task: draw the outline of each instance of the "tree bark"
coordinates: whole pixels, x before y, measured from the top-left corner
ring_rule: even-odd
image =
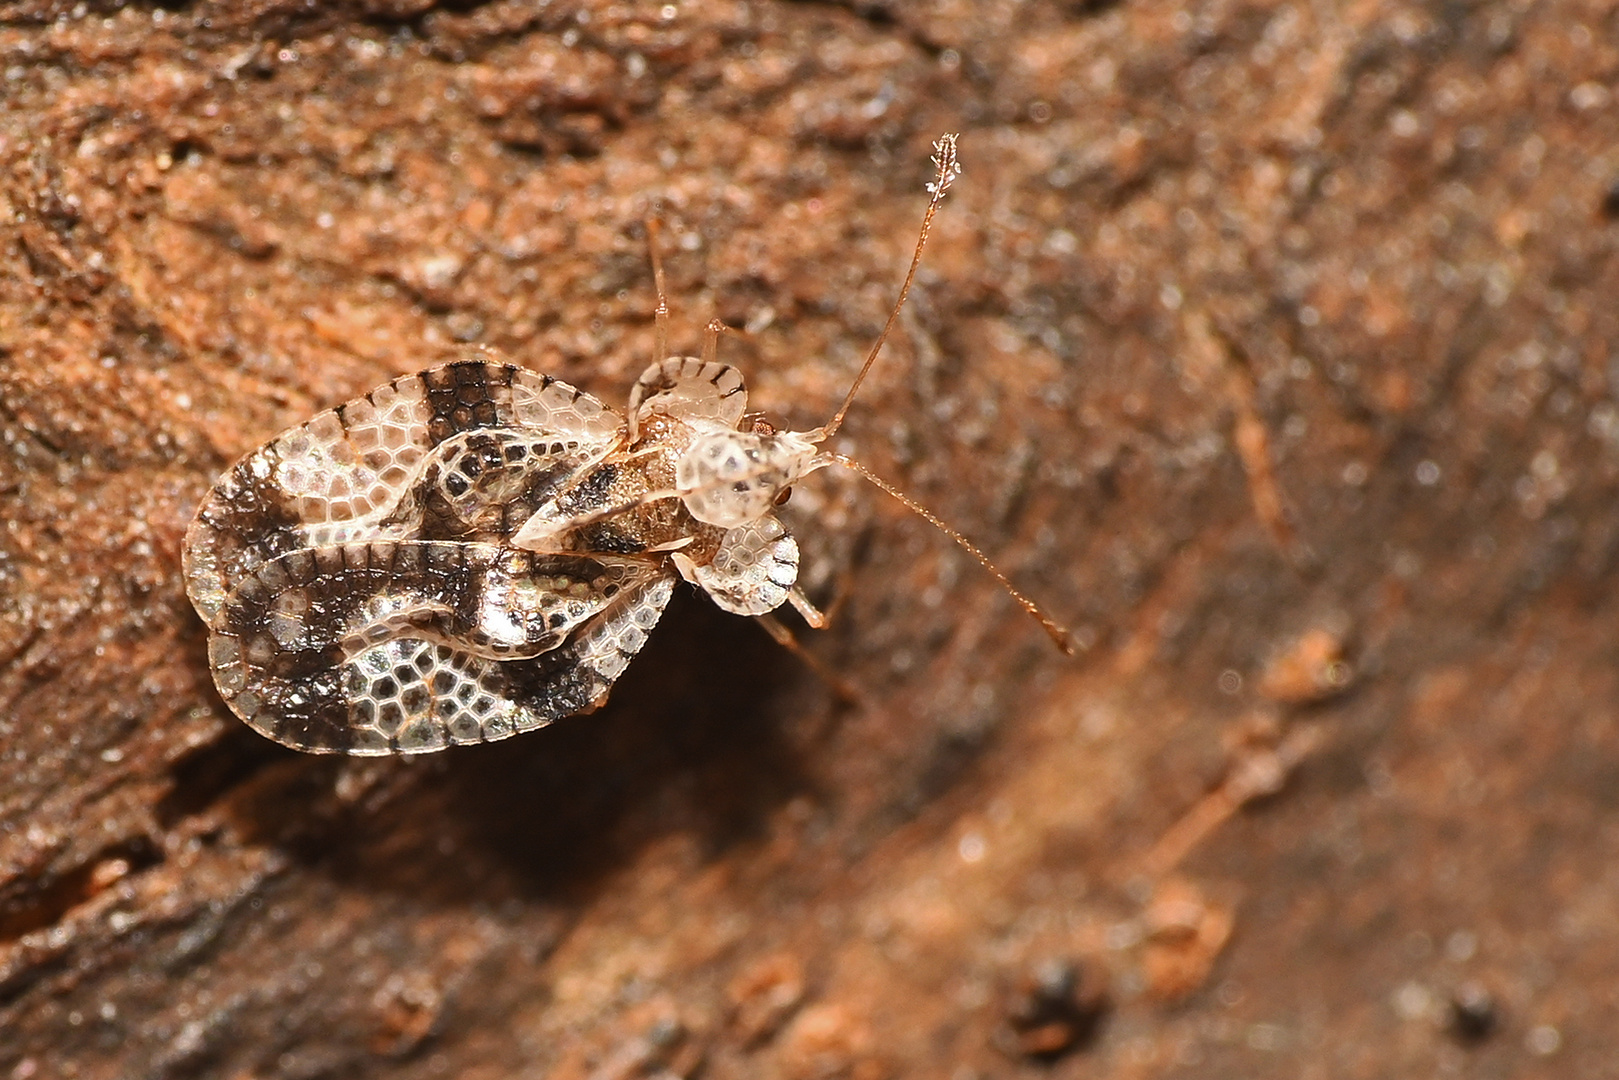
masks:
[[[1539,5],[763,4],[559,2],[113,5],[21,0],[0,7],[0,1077],[1198,1076],[1605,1075],[1619,1055],[1611,991],[1619,961],[1619,691],[1615,674],[1619,137],[1612,12],[1561,0]],[[185,599],[178,553],[190,514],[225,467],[281,430],[389,380],[481,346],[618,403],[654,352],[646,219],[661,222],[676,352],[696,353],[710,318],[746,330],[720,341],[765,416],[801,431],[831,416],[896,296],[926,199],[931,140],[959,130],[964,171],[940,213],[911,302],[836,444],[972,537],[1082,643],[1070,660],[946,538],[847,474],[809,477],[786,506],[813,598],[837,617],[804,648],[857,692],[854,704],[761,632],[684,590],[602,710],[518,739],[411,760],[306,757],[265,742],[229,714],[210,682],[205,629]]]

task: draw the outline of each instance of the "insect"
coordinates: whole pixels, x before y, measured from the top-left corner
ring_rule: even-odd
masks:
[[[936,172],[915,253],[895,307],[840,408],[828,423],[808,432],[784,431],[749,415],[741,373],[715,359],[720,326],[711,323],[702,358],[668,356],[662,268],[653,244],[659,357],[635,383],[623,416],[566,383],[481,355],[402,377],[277,436],[227,470],[200,505],[183,544],[188,596],[209,629],[209,661],[219,693],[234,712],[263,735],[300,750],[365,755],[420,753],[510,736],[598,706],[654,629],[678,579],[696,584],[723,610],[763,618],[779,640],[793,640],[768,614],[788,603],[816,628],[825,621],[797,586],[800,550],[773,510],[802,476],[832,464],[851,467],[939,527],[975,556],[1068,652],[1070,636],[1017,590],[960,534],[855,461],[819,448],[839,427],[897,318],[914,278],[935,212],[958,171],[954,135],[936,143]]]

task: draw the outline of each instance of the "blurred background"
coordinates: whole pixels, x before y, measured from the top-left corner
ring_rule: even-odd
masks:
[[[1618,618],[1619,338],[1619,29],[1611,3],[987,2],[749,3],[573,0],[115,3],[0,2],[0,1077],[1184,1077],[1611,1077],[1619,1052]],[[252,734],[222,707],[179,575],[179,541],[197,501],[231,460],[317,411],[480,345],[620,404],[654,349],[645,219],[661,221],[676,349],[694,353],[711,317],[746,330],[720,343],[765,414],[800,429],[830,416],[889,310],[917,236],[935,137],[959,130],[963,174],[942,209],[909,307],[837,443],[982,544],[1084,647],[1068,659],[947,539],[855,479],[817,473],[787,508],[814,598],[837,617],[805,647],[861,694],[852,705],[762,632],[684,589],[604,710],[513,741],[401,762],[300,757]]]

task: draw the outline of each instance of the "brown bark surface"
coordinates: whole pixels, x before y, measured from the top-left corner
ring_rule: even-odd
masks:
[[[109,4],[19,0],[0,8],[0,1077],[1171,1077],[1610,1076],[1619,1055],[1619,511],[1619,104],[1619,26],[1609,3],[769,3],[552,0]],[[258,738],[222,707],[178,569],[188,515],[224,466],[283,427],[476,342],[618,403],[654,352],[644,218],[663,221],[677,349],[694,352],[711,317],[749,330],[721,343],[766,413],[801,429],[829,416],[888,310],[916,236],[932,138],[959,129],[963,163],[902,324],[839,440],[979,542],[1085,644],[1068,660],[949,541],[849,477],[814,476],[789,505],[813,596],[838,614],[806,647],[863,693],[851,707],[761,632],[685,589],[604,710],[512,741],[404,762],[301,757]]]

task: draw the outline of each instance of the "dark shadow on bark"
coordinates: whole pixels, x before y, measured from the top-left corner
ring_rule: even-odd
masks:
[[[791,733],[770,722],[775,698],[808,693],[832,701],[795,659],[742,619],[723,613],[700,597],[678,594],[668,613],[601,711],[556,722],[547,729],[486,746],[459,748],[413,760],[358,761],[297,755],[257,739],[259,748],[233,734],[180,772],[181,783],[167,805],[209,802],[211,790],[236,775],[248,789],[226,803],[230,823],[250,839],[282,847],[302,863],[357,889],[404,892],[433,904],[584,899],[598,881],[645,844],[674,831],[697,836],[709,857],[760,834],[773,809],[808,787]]]

